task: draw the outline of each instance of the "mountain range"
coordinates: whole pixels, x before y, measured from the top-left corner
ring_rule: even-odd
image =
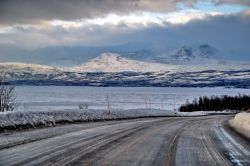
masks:
[[[207,63],[211,64],[212,63],[216,63],[220,61],[221,59],[220,57],[216,56],[217,50],[211,46],[206,44],[202,45],[200,45],[196,47],[193,47],[183,46],[171,52],[169,56],[164,55],[158,56],[157,56],[153,59],[157,62],[165,63],[170,64],[196,64]]]
[[[160,55],[156,56],[139,56],[139,53],[122,54],[109,52],[103,53],[96,57],[85,61],[80,61],[74,65],[50,65],[29,63],[13,62],[0,62],[0,73],[10,84],[41,85],[69,85],[92,86],[185,86],[190,87],[218,86],[237,87],[250,88],[250,66],[248,63],[234,62],[217,57],[217,50],[209,45],[200,45],[197,47],[191,47],[183,46],[171,52],[169,56]],[[150,53],[141,51],[148,55]]]
[[[47,65],[57,67],[70,67],[84,63],[97,57],[101,54],[109,52],[119,54],[127,58],[135,60],[150,62],[174,64],[181,62],[189,63],[200,57],[207,60],[210,57],[216,56],[217,50],[211,46],[207,44],[196,45],[190,46],[185,46],[169,48],[162,47],[161,45],[153,45],[149,43],[132,43],[128,44],[112,46],[104,46],[94,47],[78,46],[70,47],[62,46],[41,48],[39,49],[29,51],[25,50],[21,50],[17,53],[14,53],[11,55],[0,53],[0,62],[12,62],[31,63],[43,65]]]
[[[200,60],[203,58],[210,58],[213,63],[201,64],[193,64],[191,59],[187,59],[191,63],[168,64],[152,62],[144,62],[137,60],[133,60],[122,56],[116,53],[104,53],[97,57],[84,63],[71,67],[56,67],[36,64],[18,63],[0,63],[0,73],[5,80],[11,84],[20,85],[61,85],[90,86],[158,86],[163,87],[167,86],[196,87],[214,87],[218,86],[244,88],[250,88],[250,75],[249,64],[233,64],[224,62],[223,65],[211,57],[196,57]],[[175,58],[181,58],[179,53]]]

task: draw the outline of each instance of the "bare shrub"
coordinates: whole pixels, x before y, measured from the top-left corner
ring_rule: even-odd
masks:
[[[89,104],[87,103],[80,103],[78,106],[80,110],[87,110],[89,108]]]
[[[16,100],[15,95],[15,86],[11,85],[9,85],[1,79],[0,80],[0,112],[13,111],[17,105],[18,104],[14,101]]]

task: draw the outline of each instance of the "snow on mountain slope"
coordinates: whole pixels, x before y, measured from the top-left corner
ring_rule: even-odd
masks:
[[[163,63],[172,64],[179,64],[184,65],[182,64],[191,65],[198,65],[206,63],[212,64],[216,64],[221,63],[221,62],[220,58],[216,57],[215,58],[216,50],[216,49],[209,45],[205,44],[204,45],[200,45],[196,47],[193,47],[183,46],[178,49],[174,51],[168,56],[159,56],[155,58],[155,61]]]
[[[209,70],[231,71],[236,70],[243,70],[250,69],[250,66],[248,62],[242,63],[243,62],[224,61],[223,63],[217,59],[213,55],[217,51],[208,45],[201,45],[195,48],[185,47],[180,48],[177,52],[168,59],[159,59],[161,63],[140,61],[131,59],[124,57],[119,54],[115,53],[102,53],[97,57],[89,61],[73,67],[66,67],[62,68],[36,64],[24,63],[0,62],[0,73],[12,72],[13,73],[19,73],[23,72],[36,74],[47,74],[63,72],[76,72],[80,73],[89,72],[167,72],[171,73],[182,72],[195,72]],[[167,65],[163,60],[168,60]]]
[[[170,65],[155,63],[151,63],[134,60],[129,59],[121,56],[119,54],[111,53],[104,53],[102,54],[96,58],[73,68],[73,71],[84,72],[122,72],[126,71],[139,72],[153,72],[168,71],[172,71],[177,69],[178,67],[175,65]]]
[[[63,69],[42,65],[18,63],[0,63],[0,77],[5,76],[6,81],[8,81],[12,84],[21,85],[58,85],[91,86],[159,86],[163,87],[168,86],[188,86],[186,87],[195,86],[199,87],[210,86],[212,87],[217,86],[223,86],[249,88],[250,72],[250,65],[245,64],[243,65],[234,63],[223,65],[213,65],[209,64],[203,65],[174,65],[154,63],[149,63],[130,59],[122,57],[118,54],[106,53],[81,65],[70,68],[61,68]]]
[[[125,57],[123,57],[119,54],[111,53],[103,53],[98,57],[80,65],[72,67],[67,67],[63,68],[53,67],[44,65],[21,63],[12,63],[4,62],[0,63],[0,73],[5,73],[9,72],[16,73],[25,73],[40,74],[38,73],[45,74],[55,74],[61,72],[76,72],[80,73],[89,72],[167,72],[172,73],[181,72],[185,73],[186,72],[192,72],[208,70],[218,70],[229,71],[246,69],[250,69],[250,65],[246,63],[245,64],[233,62],[229,63],[222,64],[206,62],[197,64],[167,64],[159,63],[151,62],[153,63],[129,59]]]
[[[0,65],[0,73],[13,72],[23,72],[40,73],[52,73],[63,69],[55,68],[50,66],[34,64],[22,63],[15,63],[1,62]]]
[[[129,59],[121,56],[120,54],[112,53],[103,53],[98,57],[80,65],[74,67],[70,69],[70,71],[77,72],[168,72],[172,73],[179,72],[191,72],[209,70],[219,70],[228,71],[235,70],[250,69],[249,63],[243,64],[240,62],[228,62],[230,61],[225,62],[217,61],[213,58],[210,60],[202,59],[203,61],[197,58],[195,63],[170,64],[151,62],[147,62]]]

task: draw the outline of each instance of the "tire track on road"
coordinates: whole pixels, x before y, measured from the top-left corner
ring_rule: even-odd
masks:
[[[114,165],[127,165],[127,163],[123,163],[125,157],[130,155],[130,152],[134,153],[137,155],[137,159],[132,162],[136,162],[141,165],[168,165],[168,159],[165,157],[168,155],[159,155],[160,153],[165,154],[171,153],[168,147],[175,141],[170,141],[175,138],[175,135],[187,124],[190,120],[180,119],[178,120],[158,122],[151,124],[146,128],[135,133],[134,133],[128,137],[121,139],[117,140],[104,148],[97,149],[87,156],[83,156],[70,165],[109,165],[107,166]],[[150,143],[150,141],[154,139],[155,134],[162,131],[164,127],[167,132],[163,134],[166,138],[163,142],[164,146],[161,144],[161,149],[159,148],[155,156],[150,156],[152,161],[146,161],[147,156],[147,152],[143,151],[143,147],[139,146],[145,144]],[[137,150],[138,151],[142,153],[136,154]],[[99,160],[95,160],[98,158],[103,158]],[[168,134],[168,137],[165,136]],[[169,159],[170,161],[170,156]]]
[[[175,165],[180,166],[182,166],[184,162],[186,166],[201,165],[232,165],[228,160],[218,148],[214,141],[214,138],[210,136],[213,131],[211,127],[213,122],[219,120],[220,118],[224,119],[226,118],[222,116],[220,117],[216,117],[200,118],[192,124],[183,132],[180,134],[179,139],[177,147],[177,152],[176,156]],[[174,165],[173,163],[170,165]]]
[[[172,165],[183,165],[187,166],[200,165],[232,165],[226,156],[222,144],[218,140],[222,130],[221,125],[214,127],[215,123],[221,124],[231,116],[208,116],[206,117],[185,117],[165,118],[129,121],[124,123],[105,124],[102,126],[95,126],[85,129],[65,134],[44,140],[34,142],[5,149],[0,151],[0,159],[4,158],[6,162],[2,165],[52,165],[56,166],[67,165],[96,165],[107,166],[118,165],[122,166],[133,165],[142,165],[147,166],[154,165],[161,166]],[[224,138],[226,134],[222,134],[223,140],[231,146],[232,142],[229,138]]]
[[[141,125],[156,121],[161,121],[156,119],[152,120],[137,121],[129,123],[110,125],[101,127],[93,128],[93,130],[97,131],[97,134],[90,132],[90,136],[86,137],[85,131],[91,131],[91,129],[84,130],[67,134],[62,136],[57,137],[43,141],[34,142],[30,144],[15,147],[1,151],[0,150],[1,158],[5,159],[4,163],[8,165],[22,165],[26,164],[30,165],[34,164],[35,165],[39,163],[47,163],[43,161],[47,161],[50,162],[50,160],[56,161],[58,158],[58,156],[64,156],[66,157],[69,152],[73,152],[83,147],[89,145],[94,143],[92,142],[99,142],[108,138],[109,137],[114,137],[119,134],[129,132],[135,129],[140,128]],[[44,146],[35,146],[42,142]],[[98,131],[103,129],[108,131],[108,134],[103,131]],[[82,132],[84,134],[81,139]],[[18,154],[18,151],[23,152]],[[73,153],[74,156],[78,153]],[[98,132],[102,132],[99,135]],[[31,154],[28,157],[27,154]]]

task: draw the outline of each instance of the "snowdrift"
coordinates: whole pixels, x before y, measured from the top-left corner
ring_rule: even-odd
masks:
[[[230,125],[239,132],[244,135],[250,138],[250,113],[244,113],[246,112],[242,113],[244,112],[236,114],[236,116],[230,121]]]

